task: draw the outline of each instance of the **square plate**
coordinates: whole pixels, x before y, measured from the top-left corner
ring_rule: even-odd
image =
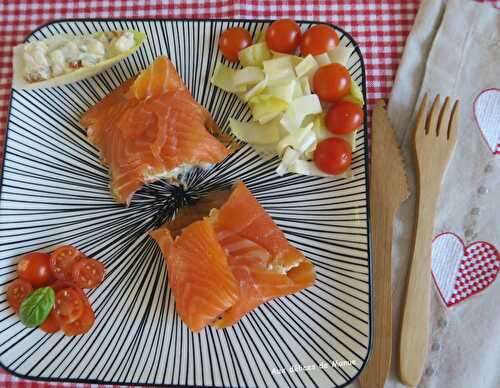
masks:
[[[367,124],[358,132],[356,149],[353,155],[353,177],[349,179],[311,177],[290,174],[281,178],[274,173],[278,159],[262,160],[247,145],[218,165],[206,171],[194,171],[187,180],[187,189],[183,190],[163,182],[148,185],[138,192],[129,208],[113,202],[109,192],[107,170],[101,165],[97,150],[88,143],[78,120],[84,112],[122,82],[146,67],[159,55],[165,54],[172,60],[195,99],[208,109],[220,125],[228,131],[228,118],[249,119],[249,111],[239,99],[212,86],[209,82],[217,60],[222,59],[216,45],[220,33],[231,26],[242,26],[254,34],[269,25],[270,21],[214,20],[72,20],[52,22],[39,28],[28,37],[28,41],[62,33],[86,34],[104,30],[136,29],[146,32],[148,38],[138,52],[100,75],[77,83],[51,89],[12,91],[0,200],[0,362],[2,367],[20,377],[42,380],[99,383],[186,386],[280,387],[285,386],[321,387],[344,386],[356,377],[366,361],[370,346],[371,314],[368,189],[367,182]],[[236,326],[224,330],[206,329],[198,334],[191,333],[175,313],[173,298],[168,287],[165,266],[160,251],[147,232],[169,219],[180,204],[193,200],[210,190],[228,186],[237,179],[243,179],[286,235],[317,267],[317,283],[301,293],[268,302],[244,318]],[[24,328],[7,304],[5,296],[6,285],[16,277],[16,263],[21,255],[36,250],[49,252],[61,244],[72,244],[106,264],[107,275],[103,285],[88,293],[98,317],[91,333],[77,337],[66,337],[61,334],[49,335],[37,329]],[[356,46],[349,64],[350,73],[366,95],[365,72],[360,50],[348,34],[335,26],[344,44]],[[301,22],[301,28],[306,29],[313,22]]]

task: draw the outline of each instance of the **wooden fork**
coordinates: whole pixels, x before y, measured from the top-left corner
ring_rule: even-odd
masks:
[[[452,109],[450,97],[446,97],[444,104],[440,109],[440,95],[435,98],[430,113],[426,115],[428,98],[426,93],[421,104],[414,133],[414,150],[417,169],[417,210],[414,229],[414,235],[411,253],[411,262],[407,282],[406,297],[401,330],[399,362],[400,376],[402,382],[410,386],[416,386],[421,378],[427,353],[429,332],[431,277],[431,259],[432,237],[436,205],[440,192],[443,175],[456,143],[459,118],[459,100],[455,101]]]

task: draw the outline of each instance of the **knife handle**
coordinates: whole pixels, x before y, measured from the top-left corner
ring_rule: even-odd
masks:
[[[400,340],[399,365],[401,381],[407,385],[412,386],[418,385],[423,373],[428,347],[430,312],[431,270],[432,235],[434,218],[438,194],[430,190],[425,192],[425,195],[420,195],[420,190],[417,190],[417,215],[414,236],[411,253],[410,269],[408,277]]]
[[[381,229],[372,233],[378,237],[372,240],[372,251],[373,263],[372,267],[373,277],[372,345],[371,356],[359,379],[360,388],[383,388],[390,368],[392,349],[392,297],[391,274],[392,241],[394,218],[397,208],[391,209],[384,209],[382,203],[377,203],[377,198],[371,197],[372,220],[379,220],[373,224]]]

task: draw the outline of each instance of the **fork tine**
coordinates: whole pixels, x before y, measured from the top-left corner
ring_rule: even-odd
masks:
[[[418,134],[423,129],[425,132],[425,124],[427,107],[428,101],[428,97],[427,93],[426,93],[423,98],[417,116],[416,124],[415,129],[415,134]]]
[[[447,137],[451,142],[455,142],[457,137],[459,119],[460,115],[460,101],[456,100],[451,113],[448,129],[447,133]]]
[[[440,99],[440,95],[438,93],[435,98],[429,114],[427,117],[426,128],[426,135],[430,132],[435,132],[437,124],[439,112]]]
[[[447,96],[443,105],[439,116],[438,124],[436,127],[436,136],[438,136],[439,138],[440,133],[448,132],[450,119],[450,109],[451,101],[449,96]]]

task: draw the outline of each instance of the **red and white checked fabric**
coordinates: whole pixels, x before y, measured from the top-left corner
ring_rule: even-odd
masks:
[[[389,1],[375,0],[332,0],[328,1],[312,0],[293,1],[249,0],[162,1],[158,0],[105,0],[97,1],[1,0],[0,5],[0,160],[4,142],[4,136],[12,78],[11,57],[12,47],[22,41],[27,34],[40,25],[55,19],[80,18],[203,18],[248,18],[273,19],[285,17],[301,20],[312,20],[332,22],[350,32],[360,46],[366,63],[368,91],[368,103],[370,109],[375,99],[388,97],[406,38],[412,26],[419,4],[419,0],[393,0]],[[18,379],[0,372],[0,386],[16,388],[67,387],[91,387],[83,384],[50,384],[31,382]]]
[[[457,304],[461,301],[481,291],[492,283],[495,279],[500,269],[500,255],[498,251],[495,247],[488,243],[480,241],[472,244],[467,247],[460,265],[453,293],[450,300],[450,306]]]

